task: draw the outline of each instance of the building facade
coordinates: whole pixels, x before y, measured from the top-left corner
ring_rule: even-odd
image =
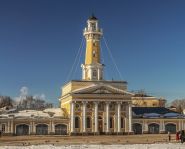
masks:
[[[82,71],[82,80],[72,80],[62,87],[61,96],[60,98],[61,108],[45,109],[44,111],[28,110],[13,112],[8,112],[0,115],[0,131],[2,131],[4,135],[85,135],[96,135],[106,134],[108,135],[113,134],[120,135],[126,134],[161,133],[165,133],[169,131],[174,133],[185,128],[185,121],[184,116],[176,112],[164,108],[165,100],[152,97],[135,94],[127,90],[127,81],[121,81],[105,80],[104,75],[104,64],[101,63],[100,40],[103,34],[102,28],[99,28],[99,23],[97,17],[91,16],[87,21],[87,27],[85,27],[83,34],[86,40],[86,49],[85,62],[81,65]]]

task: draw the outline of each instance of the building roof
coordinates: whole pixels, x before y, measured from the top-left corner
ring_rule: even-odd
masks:
[[[46,109],[42,111],[36,110],[27,110],[19,111],[15,113],[6,114],[2,114],[1,113],[0,118],[3,118],[7,117],[12,116],[16,118],[27,118],[36,117],[34,118],[38,117],[42,118],[57,117],[64,117],[64,113],[62,109],[60,108],[49,108],[51,109]]]
[[[152,113],[160,114],[173,113],[177,113],[179,112],[175,112],[164,107],[132,107],[132,111],[136,114],[134,115],[142,115]]]

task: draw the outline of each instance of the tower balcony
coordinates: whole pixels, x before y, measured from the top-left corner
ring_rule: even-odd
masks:
[[[92,34],[97,34],[102,35],[103,34],[103,30],[98,28],[99,29],[86,28],[83,30],[83,35]]]

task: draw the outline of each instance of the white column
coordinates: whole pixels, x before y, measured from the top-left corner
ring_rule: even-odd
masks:
[[[99,68],[97,72],[98,76],[98,80],[100,80],[100,70]]]
[[[89,77],[91,81],[92,79],[92,68],[90,68],[88,72],[89,72],[88,78]]]
[[[36,126],[34,121],[32,124],[32,128],[33,132],[31,133],[36,134]]]
[[[30,122],[29,127],[29,134],[31,134],[33,130],[32,131],[33,126],[32,128],[32,122]]]
[[[82,110],[83,114],[82,112],[83,118],[83,132],[86,132],[86,102],[83,102],[83,107],[82,108],[83,112]]]
[[[53,119],[51,125],[52,123],[52,132],[55,133],[55,127]]]
[[[95,132],[98,132],[98,102],[93,103],[95,104],[95,112],[94,114],[95,118],[94,116],[95,128]]]
[[[117,107],[117,125],[118,123],[117,128],[117,132],[121,132],[121,104],[122,103],[118,102]]]
[[[73,102],[71,102],[71,119],[70,117],[71,121],[71,132],[74,132],[74,109],[75,103]]]
[[[106,102],[106,131],[108,134],[110,126],[109,121],[110,121],[109,110],[109,102]]]
[[[132,132],[132,103],[129,103],[129,132]]]
[[[8,121],[7,133],[10,133],[10,121]]]
[[[181,125],[181,121],[180,120],[178,121],[179,125],[179,131],[181,131],[182,130]]]
[[[148,132],[148,125],[146,121],[144,119],[143,124],[143,131],[144,133]]]
[[[165,124],[163,119],[162,123],[163,127],[163,131],[165,131]]]
[[[164,120],[161,120],[160,123],[160,131],[163,132],[165,131],[165,127]]]
[[[12,134],[13,132],[13,120],[11,120],[11,130],[10,130]]]

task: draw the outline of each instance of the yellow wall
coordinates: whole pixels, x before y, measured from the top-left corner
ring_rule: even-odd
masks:
[[[165,100],[164,99],[160,99],[153,97],[132,97],[132,104],[136,106],[143,107],[164,107],[165,105]]]
[[[90,39],[86,41],[86,51],[85,64],[100,63],[100,50],[99,41],[93,41],[93,39]],[[95,58],[93,55],[93,51],[95,51]]]

